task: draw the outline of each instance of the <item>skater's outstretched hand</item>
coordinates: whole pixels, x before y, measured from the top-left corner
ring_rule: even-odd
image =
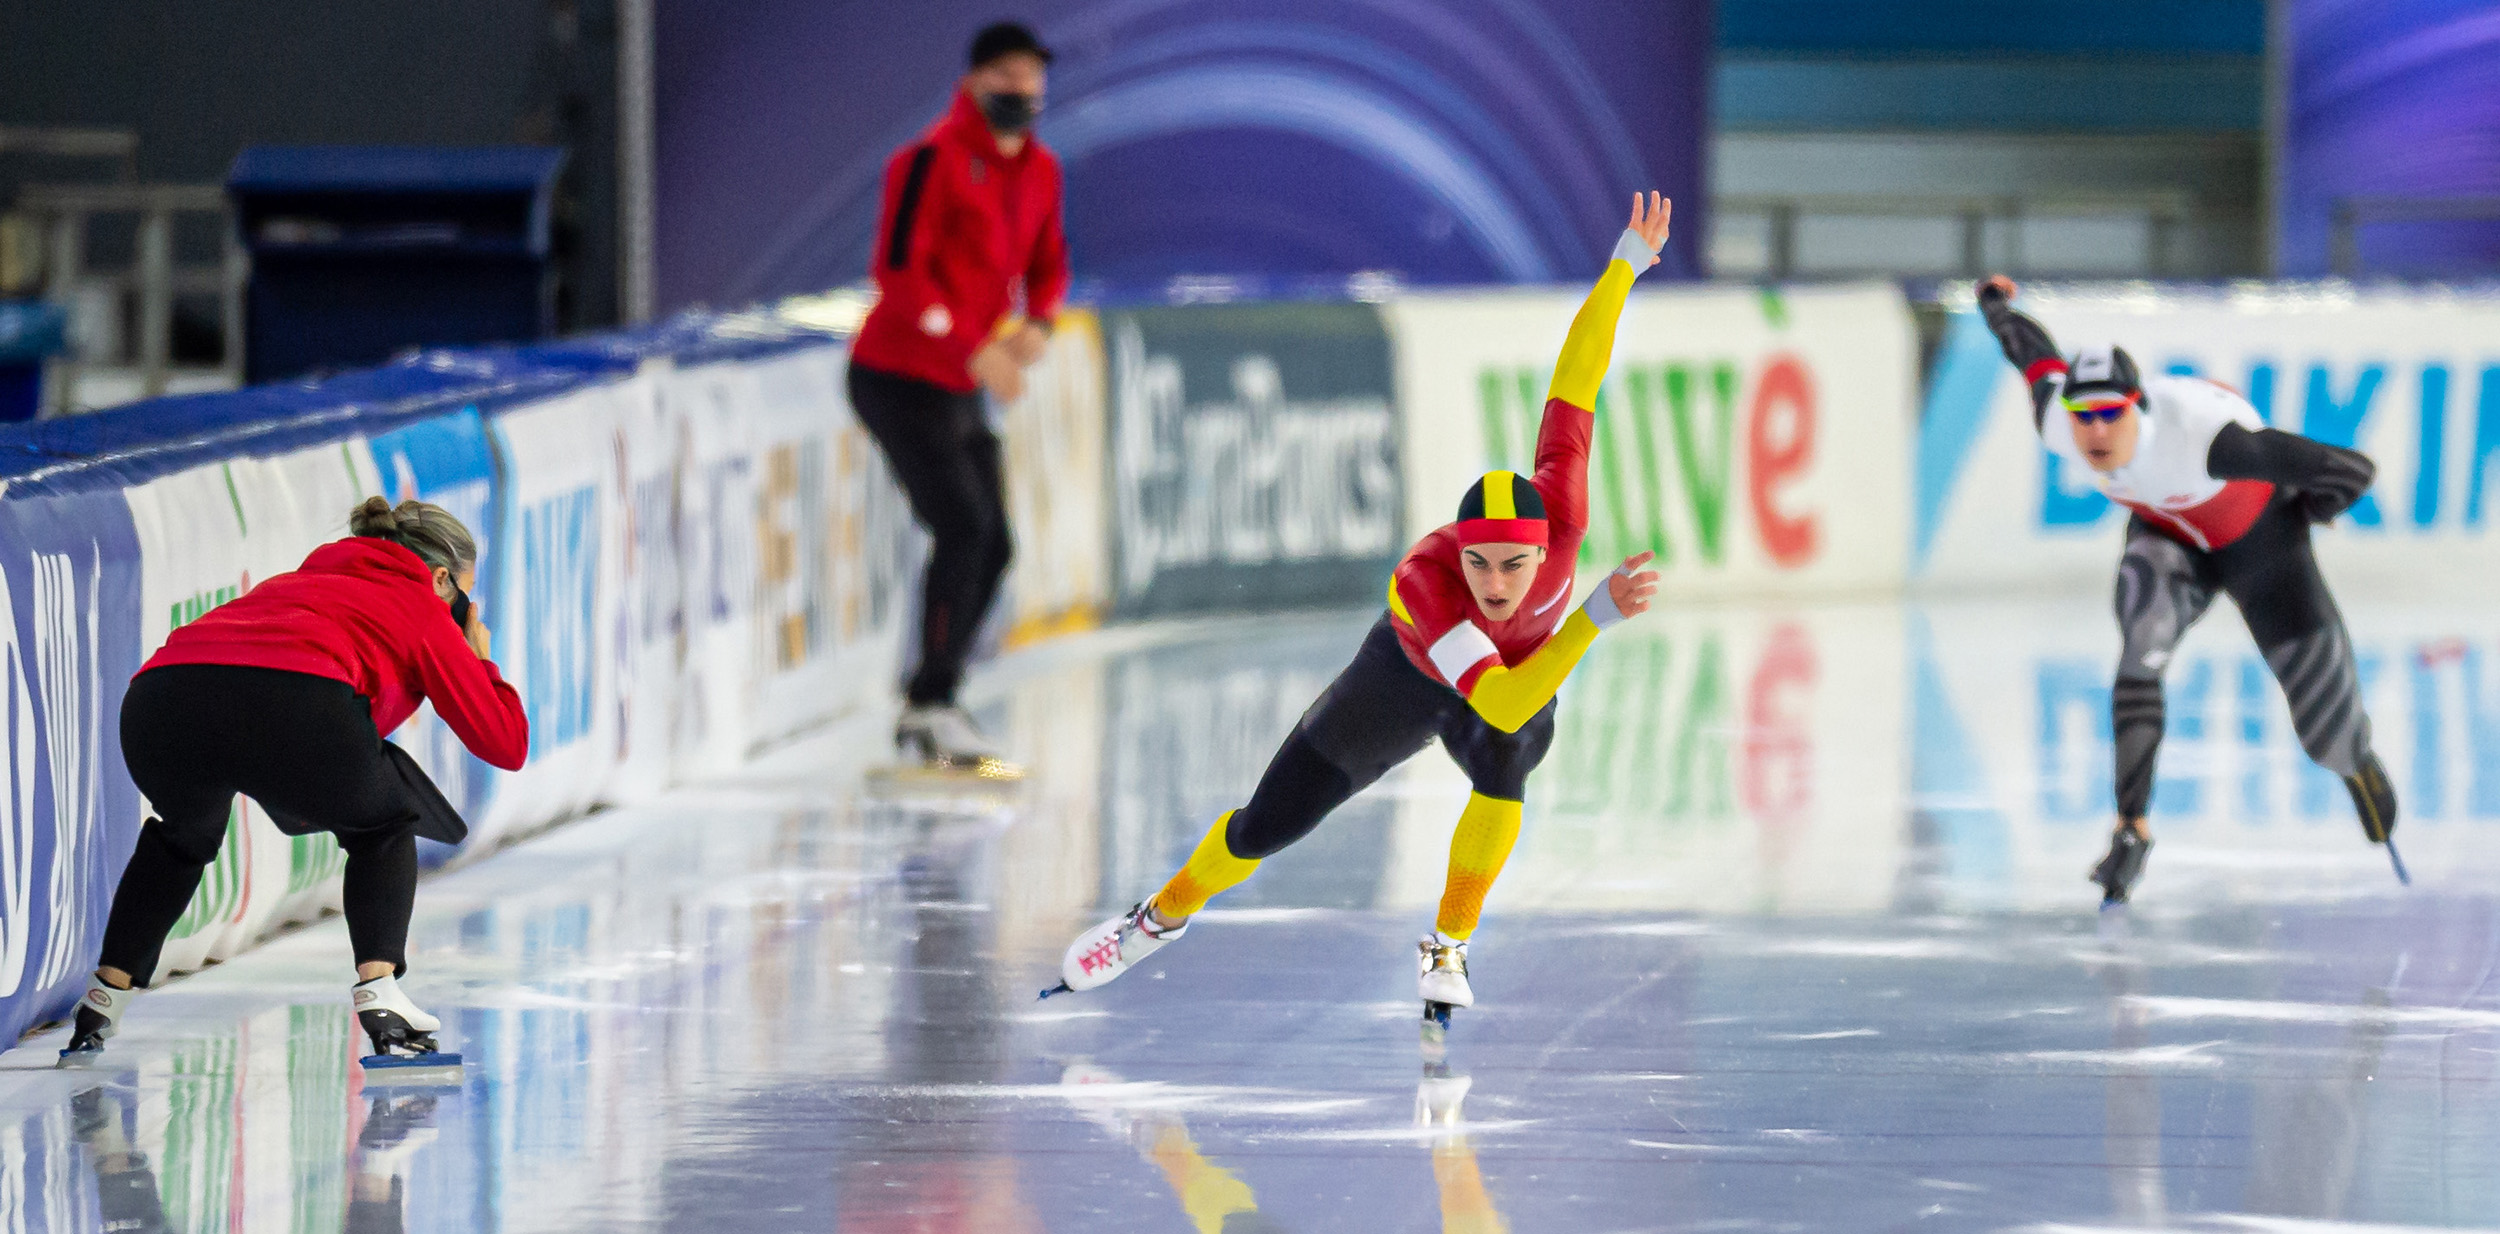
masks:
[[[1644,551],[1626,560],[1622,566],[1608,575],[1604,583],[1617,610],[1626,618],[1639,615],[1650,607],[1660,579],[1658,572],[1644,568],[1654,557],[1654,552]]]
[[[1631,213],[1627,227],[1645,243],[1650,253],[1648,265],[1656,264],[1657,256],[1668,236],[1673,202],[1654,190],[1644,196],[1637,193],[1633,197]]]
[[[1983,308],[2008,304],[2019,294],[2018,284],[2008,276],[1997,274],[1980,281],[1975,285],[1975,293],[1978,301]]]

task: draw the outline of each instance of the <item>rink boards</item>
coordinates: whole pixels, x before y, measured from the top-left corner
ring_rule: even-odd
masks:
[[[204,463],[185,440],[20,475],[0,505],[4,592],[10,822],[0,843],[0,1040],[60,1013],[84,979],[112,888],[145,813],[113,740],[123,684],[167,634],[342,534],[345,511],[372,493],[439,502],[480,532],[477,602],[494,633],[497,662],[523,696],[532,731],[528,766],[507,774],[470,757],[428,707],[397,733],[471,820],[470,851],[595,806],[637,800],[684,778],[737,765],[759,746],[815,725],[891,680],[916,532],[841,391],[847,352],[834,337],[785,330],[757,341],[754,324],[697,338],[624,339],[603,356],[470,356],[419,357],[392,378],[389,399],[353,400]],[[223,849],[165,951],[164,972],[183,971],[236,954],[277,927],[336,907],[343,856],[330,836],[286,837],[246,798]],[[448,384],[423,372],[428,363],[460,369]]]
[[[911,618],[919,532],[845,400],[841,339],[765,315],[685,318],[646,332],[512,351],[430,353],[377,372],[42,423],[0,446],[7,778],[0,835],[0,1041],[60,1013],[100,935],[102,910],[143,815],[113,740],[122,684],[167,633],[336,537],[346,508],[373,491],[441,502],[483,532],[479,600],[531,717],[530,766],[506,775],[471,759],[427,711],[399,734],[472,818],[472,850],[600,804],[636,801],[888,692]],[[1805,820],[1796,785],[1866,783],[1865,810],[1895,812],[1910,781],[1911,827],[1943,827],[1972,886],[2012,886],[2037,861],[2021,824],[1954,802],[2016,784],[2039,825],[2080,828],[2105,809],[2107,645],[1978,669],[2006,631],[1925,625],[1892,606],[1899,595],[2104,596],[2121,514],[2050,466],[2032,438],[2017,379],[1967,313],[1950,325],[1922,400],[1917,339],[1898,288],[1862,285],[1779,290],[1648,286],[1627,307],[1600,405],[1584,583],[1633,550],[1660,553],[1671,610],[1584,673],[1660,703],[1642,741],[1565,744],[1575,772],[1556,817],[1604,783],[1693,819],[1739,808]],[[1548,371],[1579,290],[1402,293],[1381,304],[1231,304],[1066,313],[1025,397],[1000,410],[1018,552],[992,645],[1162,614],[1370,603],[1389,564],[1481,468],[1527,465]],[[2476,296],[2296,288],[2221,293],[2048,288],[2031,303],[2061,340],[2117,336],[2154,368],[2205,373],[2246,388],[2278,423],[2370,450],[2382,463],[2375,499],[2320,537],[2330,577],[2351,598],[2473,592],[2500,574],[2487,504],[2500,435],[2500,308]],[[2226,844],[2234,826],[2338,816],[2278,725],[2248,718],[2278,706],[2238,646],[2174,671],[2174,729],[2211,701],[2208,727],[2177,731],[2164,797]],[[169,968],[196,968],[335,902],[340,856],[328,838],[284,838],[249,803],[166,954]],[[2477,636],[2426,630],[2417,644],[2363,649],[2366,683],[2399,786],[2463,819],[2500,810],[2480,785],[2407,781],[2416,743],[2485,741]],[[1584,810],[1584,846],[1639,844],[1657,875],[1624,895],[1691,894],[1729,905],[1781,896],[1778,884],[1676,883],[1674,858],[1721,839],[1677,825],[1618,835]],[[1802,855],[1780,876],[1852,885],[1880,867],[1798,821],[1777,848]],[[1899,725],[1817,722],[1811,699],[1840,680],[1900,696]],[[1814,603],[1786,626],[1715,638],[1698,603]],[[1136,826],[1230,804],[1088,793],[1080,806]],[[1170,743],[1178,766],[1251,732],[1238,725]],[[1084,728],[1050,725],[1033,758],[1084,757]],[[1426,836],[1371,855],[1420,872],[1435,842]],[[1276,685],[1267,706],[1297,715],[1321,678]]]

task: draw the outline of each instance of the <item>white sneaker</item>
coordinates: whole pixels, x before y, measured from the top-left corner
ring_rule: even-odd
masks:
[[[985,734],[962,708],[950,705],[908,705],[898,720],[895,739],[898,749],[927,763],[960,766],[1002,761],[1001,748]]]
[[[1158,932],[1147,922],[1147,905],[1143,901],[1125,913],[1101,923],[1077,937],[1063,954],[1062,979],[1069,991],[1089,990],[1108,983],[1139,961],[1185,933],[1188,922]]]
[[[1419,993],[1424,1002],[1445,1004],[1454,1007],[1472,1007],[1473,998],[1468,979],[1465,941],[1444,942],[1438,934],[1419,941]]]

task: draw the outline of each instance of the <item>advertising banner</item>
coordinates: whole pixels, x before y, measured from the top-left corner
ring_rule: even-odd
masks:
[[[1279,304],[1146,309],[1106,315],[1111,378],[1110,469],[1115,612],[1125,618],[1211,610],[1259,610],[1360,602],[1374,595],[1403,549],[1399,458],[1388,336],[1375,309],[1362,304]]]
[[[1056,634],[1093,628],[1103,618],[1110,596],[1105,507],[1106,410],[1104,356],[1099,319],[1090,311],[1070,310],[1059,315],[1044,359],[1027,371],[1027,392],[1004,408],[1002,438],[1015,558],[1005,586],[1006,644],[1019,647]]]
[[[519,692],[527,711],[530,738],[527,766],[499,779],[485,815],[471,820],[474,843],[483,846],[501,834],[587,809],[600,801],[617,757],[616,665],[618,659],[617,594],[625,513],[612,437],[617,408],[617,387],[603,383],[496,417],[487,426],[504,470],[491,534],[498,544],[490,613],[497,661]]]
[[[950,108],[972,34],[1010,10],[1059,51],[1036,135],[1064,167],[1065,224],[1079,277],[1156,288],[1180,272],[1289,278],[1393,270],[1411,284],[1546,283],[1602,258],[1629,192],[1656,188],[1683,203],[1664,272],[1688,278],[1701,273],[1713,12],[1707,0],[1624,3],[1445,0],[1429,4],[1280,4],[1272,0],[1199,0],[1183,5],[1036,0],[1008,9],[962,0],[891,6],[768,1],[741,6],[661,5],[654,14],[656,294],[661,307],[736,303],[854,283],[867,273],[890,161]]]
[[[2288,285],[2272,289],[2160,292],[2091,287],[2026,289],[2023,304],[2065,349],[2100,341],[2123,345],[2146,373],[2195,374],[2244,393],[2270,425],[2368,453],[2378,467],[2374,488],[2345,517],[2317,531],[2318,552],[2330,583],[2347,595],[2378,588],[2457,593],[2486,591],[2500,576],[2500,505],[2493,505],[2500,453],[2500,297]],[[2127,514],[2042,449],[2033,426],[2027,391],[1974,311],[1956,317],[1939,352],[1918,445],[1918,507],[1913,577],[1931,590],[2042,588],[2101,591],[2111,585]]]
[[[6,733],[7,762],[0,792],[0,1043],[12,1042],[27,1025],[62,1015],[81,991],[100,942],[110,895],[136,839],[141,804],[118,755],[118,713],[126,682],[138,666],[140,547],[120,492],[106,490],[67,496],[0,500],[0,733]]]
[[[1724,288],[1635,291],[1623,315],[1600,402],[1590,465],[1591,523],[1580,565],[1588,578],[1642,550],[1655,552],[1672,594],[1798,596],[1867,593],[1898,587],[1906,558],[1916,345],[1906,304],[1897,288],[1866,286],[1764,291]],[[1407,529],[1414,536],[1453,519],[1462,493],[1486,469],[1529,470],[1553,362],[1582,297],[1561,291],[1403,296],[1385,308],[1397,341]]]

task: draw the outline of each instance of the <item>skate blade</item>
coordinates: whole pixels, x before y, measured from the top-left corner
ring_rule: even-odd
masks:
[[[359,1061],[365,1072],[367,1091],[379,1088],[458,1088],[466,1082],[462,1056],[455,1053],[435,1052],[409,1056],[379,1055],[367,1056]]]
[[[1037,996],[1037,1000],[1045,1000],[1059,994],[1073,993],[1075,991],[1063,980],[1051,987],[1041,990]]]
[[[65,1070],[77,1070],[93,1068],[103,1064],[103,1049],[100,1047],[82,1050],[61,1050],[55,1068]]]
[[[2382,842],[2386,849],[2395,874],[2401,885],[2409,887],[2411,881],[2408,871],[2392,841],[2392,837]]]
[[[1015,765],[986,759],[973,764],[917,763],[872,769],[866,777],[871,790],[894,795],[945,795],[964,792],[1003,792],[1014,788],[1023,779],[1024,771]]]

